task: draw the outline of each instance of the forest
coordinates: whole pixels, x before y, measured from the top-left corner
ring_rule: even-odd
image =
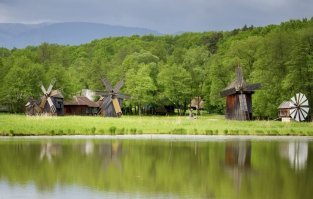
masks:
[[[163,35],[159,36],[149,35],[144,36],[118,37],[105,38],[77,46],[68,46],[44,43],[38,46],[29,46],[23,49],[12,49],[0,48],[0,105],[9,107],[11,112],[15,113],[24,112],[24,106],[30,98],[39,98],[41,94],[39,82],[47,86],[54,77],[57,81],[54,87],[60,89],[66,99],[69,99],[84,88],[95,90],[103,90],[104,88],[100,78],[106,76],[113,85],[121,79],[126,80],[121,92],[129,94],[131,98],[124,103],[124,107],[133,107],[145,114],[148,107],[173,106],[182,114],[186,111],[191,99],[198,95],[205,100],[205,112],[223,114],[225,105],[225,98],[220,97],[220,91],[224,88],[234,79],[236,66],[241,66],[247,83],[262,83],[262,89],[256,91],[253,97],[253,113],[256,118],[271,119],[277,118],[277,108],[281,102],[288,100],[298,92],[304,93],[309,100],[311,111],[313,102],[313,17],[310,19],[292,20],[276,25],[270,25],[263,27],[246,26],[229,31],[193,33],[189,32],[177,35]],[[312,118],[312,110],[309,114]]]

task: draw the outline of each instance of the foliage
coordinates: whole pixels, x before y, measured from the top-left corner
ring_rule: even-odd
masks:
[[[32,46],[22,49],[8,49],[0,48],[0,105],[9,105],[12,112],[22,112],[24,105],[30,97],[38,98],[40,93],[39,80],[47,86],[53,77],[57,79],[56,88],[61,88],[65,97],[70,98],[84,88],[99,90],[103,89],[100,78],[105,76],[114,84],[121,79],[125,80],[126,84],[122,91],[131,95],[131,100],[124,104],[131,110],[136,110],[140,111],[149,106],[162,106],[167,105],[174,106],[180,110],[186,110],[190,101],[194,97],[199,96],[206,101],[206,112],[223,113],[225,105],[225,99],[220,97],[219,92],[228,85],[234,76],[236,67],[240,65],[248,82],[262,84],[262,89],[257,91],[253,97],[254,116],[261,118],[277,118],[277,108],[282,101],[288,100],[297,92],[302,92],[309,98],[311,111],[313,107],[313,19],[283,21],[280,25],[271,25],[264,27],[245,27],[231,31],[219,32],[187,33],[176,35],[152,36],[154,35],[106,38],[78,46],[66,46],[44,43],[39,46]]]

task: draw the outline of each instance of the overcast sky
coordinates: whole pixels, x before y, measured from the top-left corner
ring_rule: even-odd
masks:
[[[70,22],[77,21],[102,23],[106,24],[148,28],[164,33],[172,33],[180,31],[197,31],[220,30],[229,30],[247,25],[262,26],[270,24],[275,24],[292,19],[312,18],[313,14],[313,0],[0,0],[0,23],[9,22],[22,23],[61,22]]]

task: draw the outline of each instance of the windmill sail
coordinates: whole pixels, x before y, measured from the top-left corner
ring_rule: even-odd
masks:
[[[291,98],[291,102],[289,107],[290,111],[290,115],[294,120],[299,121],[303,121],[305,120],[307,116],[309,111],[309,107],[308,100],[305,95],[301,93],[297,93],[294,97]]]
[[[100,108],[99,113],[104,113],[104,116],[112,117],[116,117],[116,116],[120,117],[122,114],[121,106],[120,101],[122,101],[124,99],[129,98],[129,96],[118,92],[120,91],[120,90],[124,84],[124,82],[125,81],[121,80],[116,84],[114,88],[112,86],[106,78],[102,78],[101,80],[106,90],[103,92],[97,91],[97,93],[101,95],[103,97],[105,97]]]

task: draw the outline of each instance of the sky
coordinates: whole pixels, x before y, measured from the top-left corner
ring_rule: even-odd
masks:
[[[158,31],[162,33],[173,33],[183,31],[192,31],[196,32],[216,30],[231,30],[235,28],[240,28],[245,25],[263,26],[271,24],[275,24],[292,19],[296,19],[309,18],[313,17],[313,0],[0,0],[0,23],[26,23],[61,22],[92,22],[105,24],[147,28]]]

